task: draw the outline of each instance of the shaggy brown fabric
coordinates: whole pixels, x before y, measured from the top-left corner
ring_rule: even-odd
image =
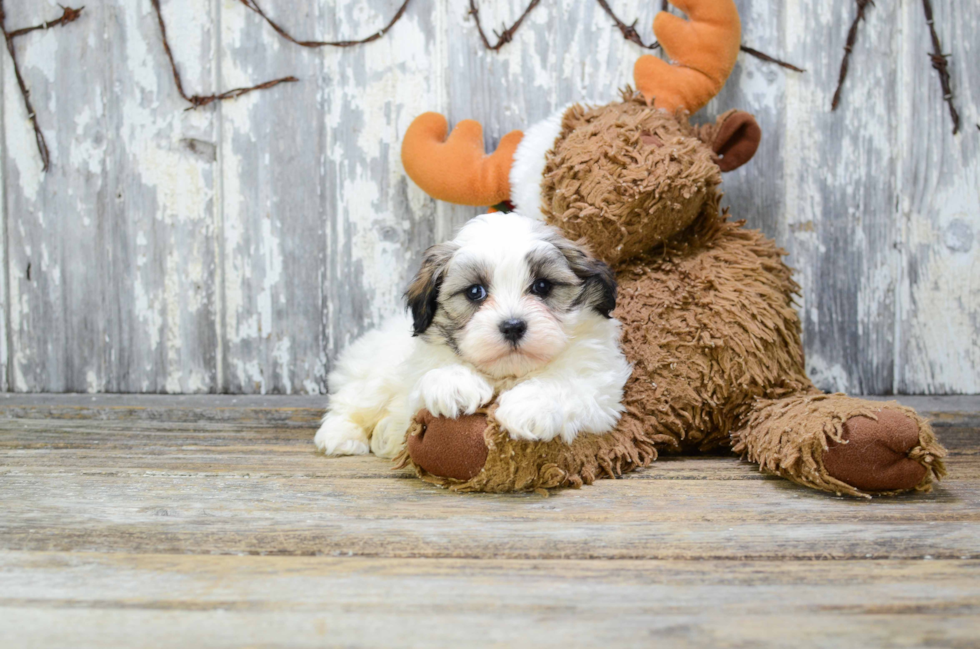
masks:
[[[635,369],[626,387],[624,402],[629,412],[651,429],[653,438],[667,451],[708,450],[728,443],[728,434],[755,397],[785,395],[813,389],[805,375],[799,319],[791,301],[798,288],[780,257],[785,253],[758,231],[745,229],[742,222],[729,222],[718,214],[719,196],[715,195],[705,206],[702,216],[686,232],[650,253],[623,264],[617,271],[618,303],[613,315],[623,323],[622,349]]]
[[[475,427],[445,420],[436,427],[446,433],[421,456],[411,439],[401,464],[411,463],[424,480],[458,491],[508,492],[590,484],[598,477],[614,477],[652,462],[659,452],[704,451],[735,444],[734,450],[767,470],[812,488],[857,496],[896,493],[909,488],[924,490],[946,473],[941,460],[945,453],[927,424],[908,408],[819,393],[805,375],[800,322],[792,302],[798,288],[781,258],[784,253],[758,231],[748,229],[719,213],[720,196],[714,193],[706,201],[698,218],[684,231],[648,253],[621,264],[617,269],[618,303],[613,315],[623,323],[623,351],[635,368],[623,394],[626,412],[614,431],[606,435],[581,435],[570,447],[559,440],[542,443],[515,441],[493,421],[493,408],[480,413],[488,418],[481,434],[487,450],[485,465],[470,479],[476,460],[463,472],[438,467],[453,465],[457,443],[470,444],[474,436],[461,429]],[[889,457],[889,469],[863,453],[868,430],[861,418],[877,422],[884,407],[914,421],[918,444],[903,449],[904,428],[886,414],[883,427],[875,428],[874,442],[899,449]],[[825,465],[825,453],[846,441],[856,443],[842,455],[836,450]],[[420,433],[423,423],[434,420],[421,418],[408,434]]]
[[[867,497],[871,494],[893,494],[912,488],[922,491],[929,491],[933,481],[947,474],[942,459],[947,452],[939,444],[930,426],[911,409],[894,402],[880,403],[853,398],[842,394],[823,394],[815,393],[770,400],[759,400],[733,433],[734,451],[759,464],[761,469],[815,489],[850,495]],[[859,462],[853,462],[844,470],[851,474],[851,484],[834,476],[825,462],[827,452],[832,445],[849,444],[848,438],[855,430],[850,422],[857,418],[865,418],[893,426],[897,423],[891,414],[883,419],[883,412],[896,413],[912,421],[917,431],[917,442],[906,454],[907,458],[922,466],[921,478],[910,487],[906,486],[907,476],[904,471],[895,476],[879,473],[873,457],[866,458],[865,471],[860,471]],[[832,462],[831,467],[841,471],[841,461]],[[882,431],[879,439],[893,436]]]
[[[611,265],[646,251],[687,227],[698,215],[706,199],[721,181],[719,168],[713,161],[713,152],[696,137],[695,129],[685,119],[647,106],[640,96],[627,89],[623,93],[623,102],[592,108],[574,105],[565,112],[561,133],[548,157],[542,183],[542,211],[548,222],[559,227],[572,240],[584,239],[599,258]]]
[[[720,212],[720,165],[733,168],[753,155],[762,134],[751,116],[731,111],[712,124],[692,128],[684,117],[647,107],[642,98],[627,87],[622,102],[595,108],[572,106],[563,116],[562,130],[547,158],[541,189],[544,218],[615,267],[619,291],[614,316],[622,322],[624,355],[635,366],[623,393],[626,411],[616,428],[606,435],[580,435],[573,443],[513,441],[494,421],[492,406],[474,419],[454,421],[422,417],[414,423],[401,464],[412,464],[422,479],[459,491],[507,492],[582,485],[650,464],[660,452],[705,451],[729,445],[762,468],[812,488],[857,496],[925,489],[945,474],[942,449],[928,424],[908,408],[819,393],[805,374],[800,321],[792,301],[799,290],[782,258],[785,253],[760,232],[746,229]]]
[[[502,492],[542,490],[558,487],[579,487],[601,477],[617,477],[637,467],[646,466],[656,459],[657,453],[653,442],[646,434],[642,423],[626,417],[613,432],[605,435],[581,434],[570,446],[558,439],[543,443],[513,440],[494,420],[492,407],[479,413],[487,419],[482,438],[487,450],[487,460],[481,471],[469,480],[455,478],[442,472],[434,474],[425,469],[432,457],[420,458],[411,443],[396,460],[399,466],[412,465],[423,480],[460,492]],[[420,433],[427,414],[416,419],[408,433],[409,439]],[[445,420],[447,430],[454,426],[452,420]],[[453,453],[451,449],[445,448],[441,451],[447,455]]]

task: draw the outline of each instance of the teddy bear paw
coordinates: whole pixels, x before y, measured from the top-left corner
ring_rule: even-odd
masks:
[[[828,447],[823,456],[824,467],[831,476],[853,487],[868,492],[884,492],[909,490],[915,488],[924,478],[928,468],[910,455],[919,444],[919,427],[917,421],[901,411],[885,408],[876,413],[877,420],[862,416],[851,417],[844,425],[843,442],[828,441]]]

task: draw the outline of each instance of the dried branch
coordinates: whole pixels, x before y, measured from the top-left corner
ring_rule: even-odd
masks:
[[[655,41],[648,45],[644,43],[635,28],[638,20],[634,20],[632,24],[628,25],[621,20],[613,11],[606,0],[597,0],[599,5],[613,21],[625,39],[632,42],[645,49],[654,50],[661,48],[659,42]],[[662,3],[663,10],[667,10],[667,0]]]
[[[59,5],[63,9],[63,13],[59,18],[33,26],[19,29],[9,33],[10,38],[17,38],[33,31],[46,30],[53,27],[63,26],[76,20],[81,16],[84,6],[76,9]]]
[[[283,83],[299,81],[296,77],[290,76],[272,80],[253,86],[245,88],[238,88],[217,94],[205,95],[188,95],[184,88],[181,76],[176,65],[168,40],[165,23],[162,13],[159,0],[150,0],[156,13],[164,49],[170,64],[173,76],[178,92],[183,99],[191,104],[191,109],[202,107],[217,101],[236,98],[253,91],[268,89]]]
[[[333,47],[344,48],[364,44],[380,39],[403,17],[411,0],[405,0],[391,19],[383,28],[364,38],[355,40],[332,41],[298,40],[268,16],[259,6],[255,0],[238,0],[245,6],[260,16],[283,38],[297,45],[308,48]]]
[[[78,19],[84,7],[78,9],[63,7],[63,13],[60,18],[37,26],[8,31],[6,24],[6,15],[3,0],[0,0],[0,25],[11,60],[15,76],[27,114],[34,131],[37,148],[42,161],[42,171],[48,171],[50,164],[50,153],[44,136],[38,124],[36,112],[30,99],[30,93],[21,72],[14,45],[14,39],[30,32],[55,26],[65,25]]]
[[[236,98],[254,91],[269,89],[281,84],[286,83],[298,82],[300,80],[294,76],[289,76],[271,80],[253,86],[233,89],[222,93],[203,96],[196,95],[188,99],[193,105],[185,110],[191,110],[209,105],[211,103]]]
[[[473,16],[481,39],[488,50],[497,51],[512,40],[513,36],[519,28],[526,17],[535,7],[539,5],[540,0],[531,0],[527,7],[521,15],[509,28],[505,28],[502,32],[498,33],[494,31],[497,40],[496,44],[491,44],[483,29],[479,16],[479,11],[475,0],[470,0],[470,9],[469,14]]]
[[[660,49],[660,44],[656,40],[648,44],[644,42],[636,29],[637,19],[628,25],[616,15],[606,0],[596,0],[599,5],[613,21],[615,26],[625,39],[645,49],[652,50]],[[773,63],[785,68],[798,72],[805,72],[805,70],[750,47],[743,45],[739,48],[747,54],[766,62]],[[484,43],[488,49],[500,49],[502,45],[510,40],[523,18],[523,15],[513,27],[505,32],[506,40],[501,40],[496,46],[491,47],[483,32],[477,17],[477,25]],[[477,15],[473,0],[471,0],[471,13]],[[667,0],[662,1],[662,10],[666,11],[668,7]],[[532,2],[525,14],[537,4],[537,2]]]
[[[833,98],[831,107],[832,111],[837,109],[840,101],[843,86],[848,73],[850,56],[856,43],[858,27],[859,23],[865,19],[865,12],[868,6],[874,6],[873,0],[856,0],[857,8],[857,13],[849,29],[845,48],[845,54],[842,60],[837,87]]]
[[[740,50],[754,57],[763,61],[773,63],[786,69],[801,73],[804,73],[806,70],[785,61],[773,57],[767,54],[745,45],[741,45]]]
[[[953,124],[953,135],[957,134],[960,129],[960,117],[954,106],[950,75],[948,68],[950,55],[942,53],[942,46],[935,28],[931,0],[923,0],[923,5],[926,21],[929,27],[933,49],[930,55],[932,66],[938,73],[943,93],[944,100],[948,105]]]

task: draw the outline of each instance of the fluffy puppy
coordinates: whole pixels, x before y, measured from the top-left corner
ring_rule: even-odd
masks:
[[[611,269],[546,225],[514,213],[492,213],[469,220],[453,241],[430,247],[406,295],[410,315],[396,317],[354,343],[339,358],[329,378],[330,406],[315,437],[316,448],[329,455],[365,454],[370,450],[382,457],[393,457],[402,449],[412,417],[423,407],[436,416],[454,417],[473,413],[499,396],[496,419],[514,439],[547,441],[557,436],[570,443],[580,432],[603,433],[612,429],[621,415],[623,387],[631,371],[619,347],[620,323],[609,315],[615,306],[616,286]]]

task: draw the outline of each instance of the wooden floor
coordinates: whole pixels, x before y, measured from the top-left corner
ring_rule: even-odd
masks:
[[[866,501],[822,495],[764,475],[734,457],[666,459],[624,479],[550,495],[455,495],[422,482],[376,458],[325,459],[312,452],[319,401],[301,398],[0,397],[0,647],[10,647],[417,646],[647,647],[652,646],[980,646],[980,398],[919,399],[915,404],[935,416],[941,440],[950,448],[949,477],[932,494]]]

